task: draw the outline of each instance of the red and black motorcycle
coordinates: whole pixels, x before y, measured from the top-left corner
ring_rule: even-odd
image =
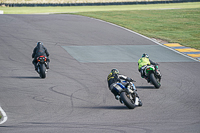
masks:
[[[47,68],[47,57],[43,56],[39,56],[38,58],[37,56],[37,71],[39,74],[41,78],[46,78]]]

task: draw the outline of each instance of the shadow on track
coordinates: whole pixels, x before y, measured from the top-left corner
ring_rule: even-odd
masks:
[[[94,109],[106,109],[111,110],[115,109],[120,110],[128,110],[128,108],[127,107],[122,105],[123,106],[102,106],[88,107],[79,107],[77,108],[81,108]]]
[[[39,75],[38,77],[23,76],[12,76],[11,78],[26,79],[40,79]]]
[[[153,86],[136,86],[137,89],[157,89]]]

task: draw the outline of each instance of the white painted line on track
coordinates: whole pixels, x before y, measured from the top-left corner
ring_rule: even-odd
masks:
[[[0,121],[0,124],[2,124],[6,122],[8,118],[6,114],[2,108],[1,107],[0,105],[0,111],[2,115],[2,119],[1,117],[2,121]]]
[[[106,21],[94,18],[88,17],[88,18],[100,21],[106,23],[108,23],[109,24],[117,27],[128,31],[132,33],[136,34],[153,42],[161,46],[173,51],[183,56],[191,59],[195,61],[200,62],[200,61],[196,59],[186,55],[186,54],[179,52],[175,50],[160,43],[154,40],[143,35],[138,33],[126,28],[120,26],[109,22],[106,22]]]

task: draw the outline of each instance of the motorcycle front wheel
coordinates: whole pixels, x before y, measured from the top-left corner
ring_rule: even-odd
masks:
[[[124,104],[130,109],[134,109],[135,107],[134,101],[133,101],[129,98],[129,94],[125,93],[127,92],[122,92],[120,95],[120,97]]]

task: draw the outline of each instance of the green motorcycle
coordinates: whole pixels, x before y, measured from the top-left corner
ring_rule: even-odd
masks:
[[[145,68],[145,72],[144,70],[145,74],[146,78],[147,77],[148,82],[149,82],[155,86],[155,88],[160,88],[161,84],[160,81],[161,83],[161,74],[159,68],[158,70],[158,65],[149,65]]]

